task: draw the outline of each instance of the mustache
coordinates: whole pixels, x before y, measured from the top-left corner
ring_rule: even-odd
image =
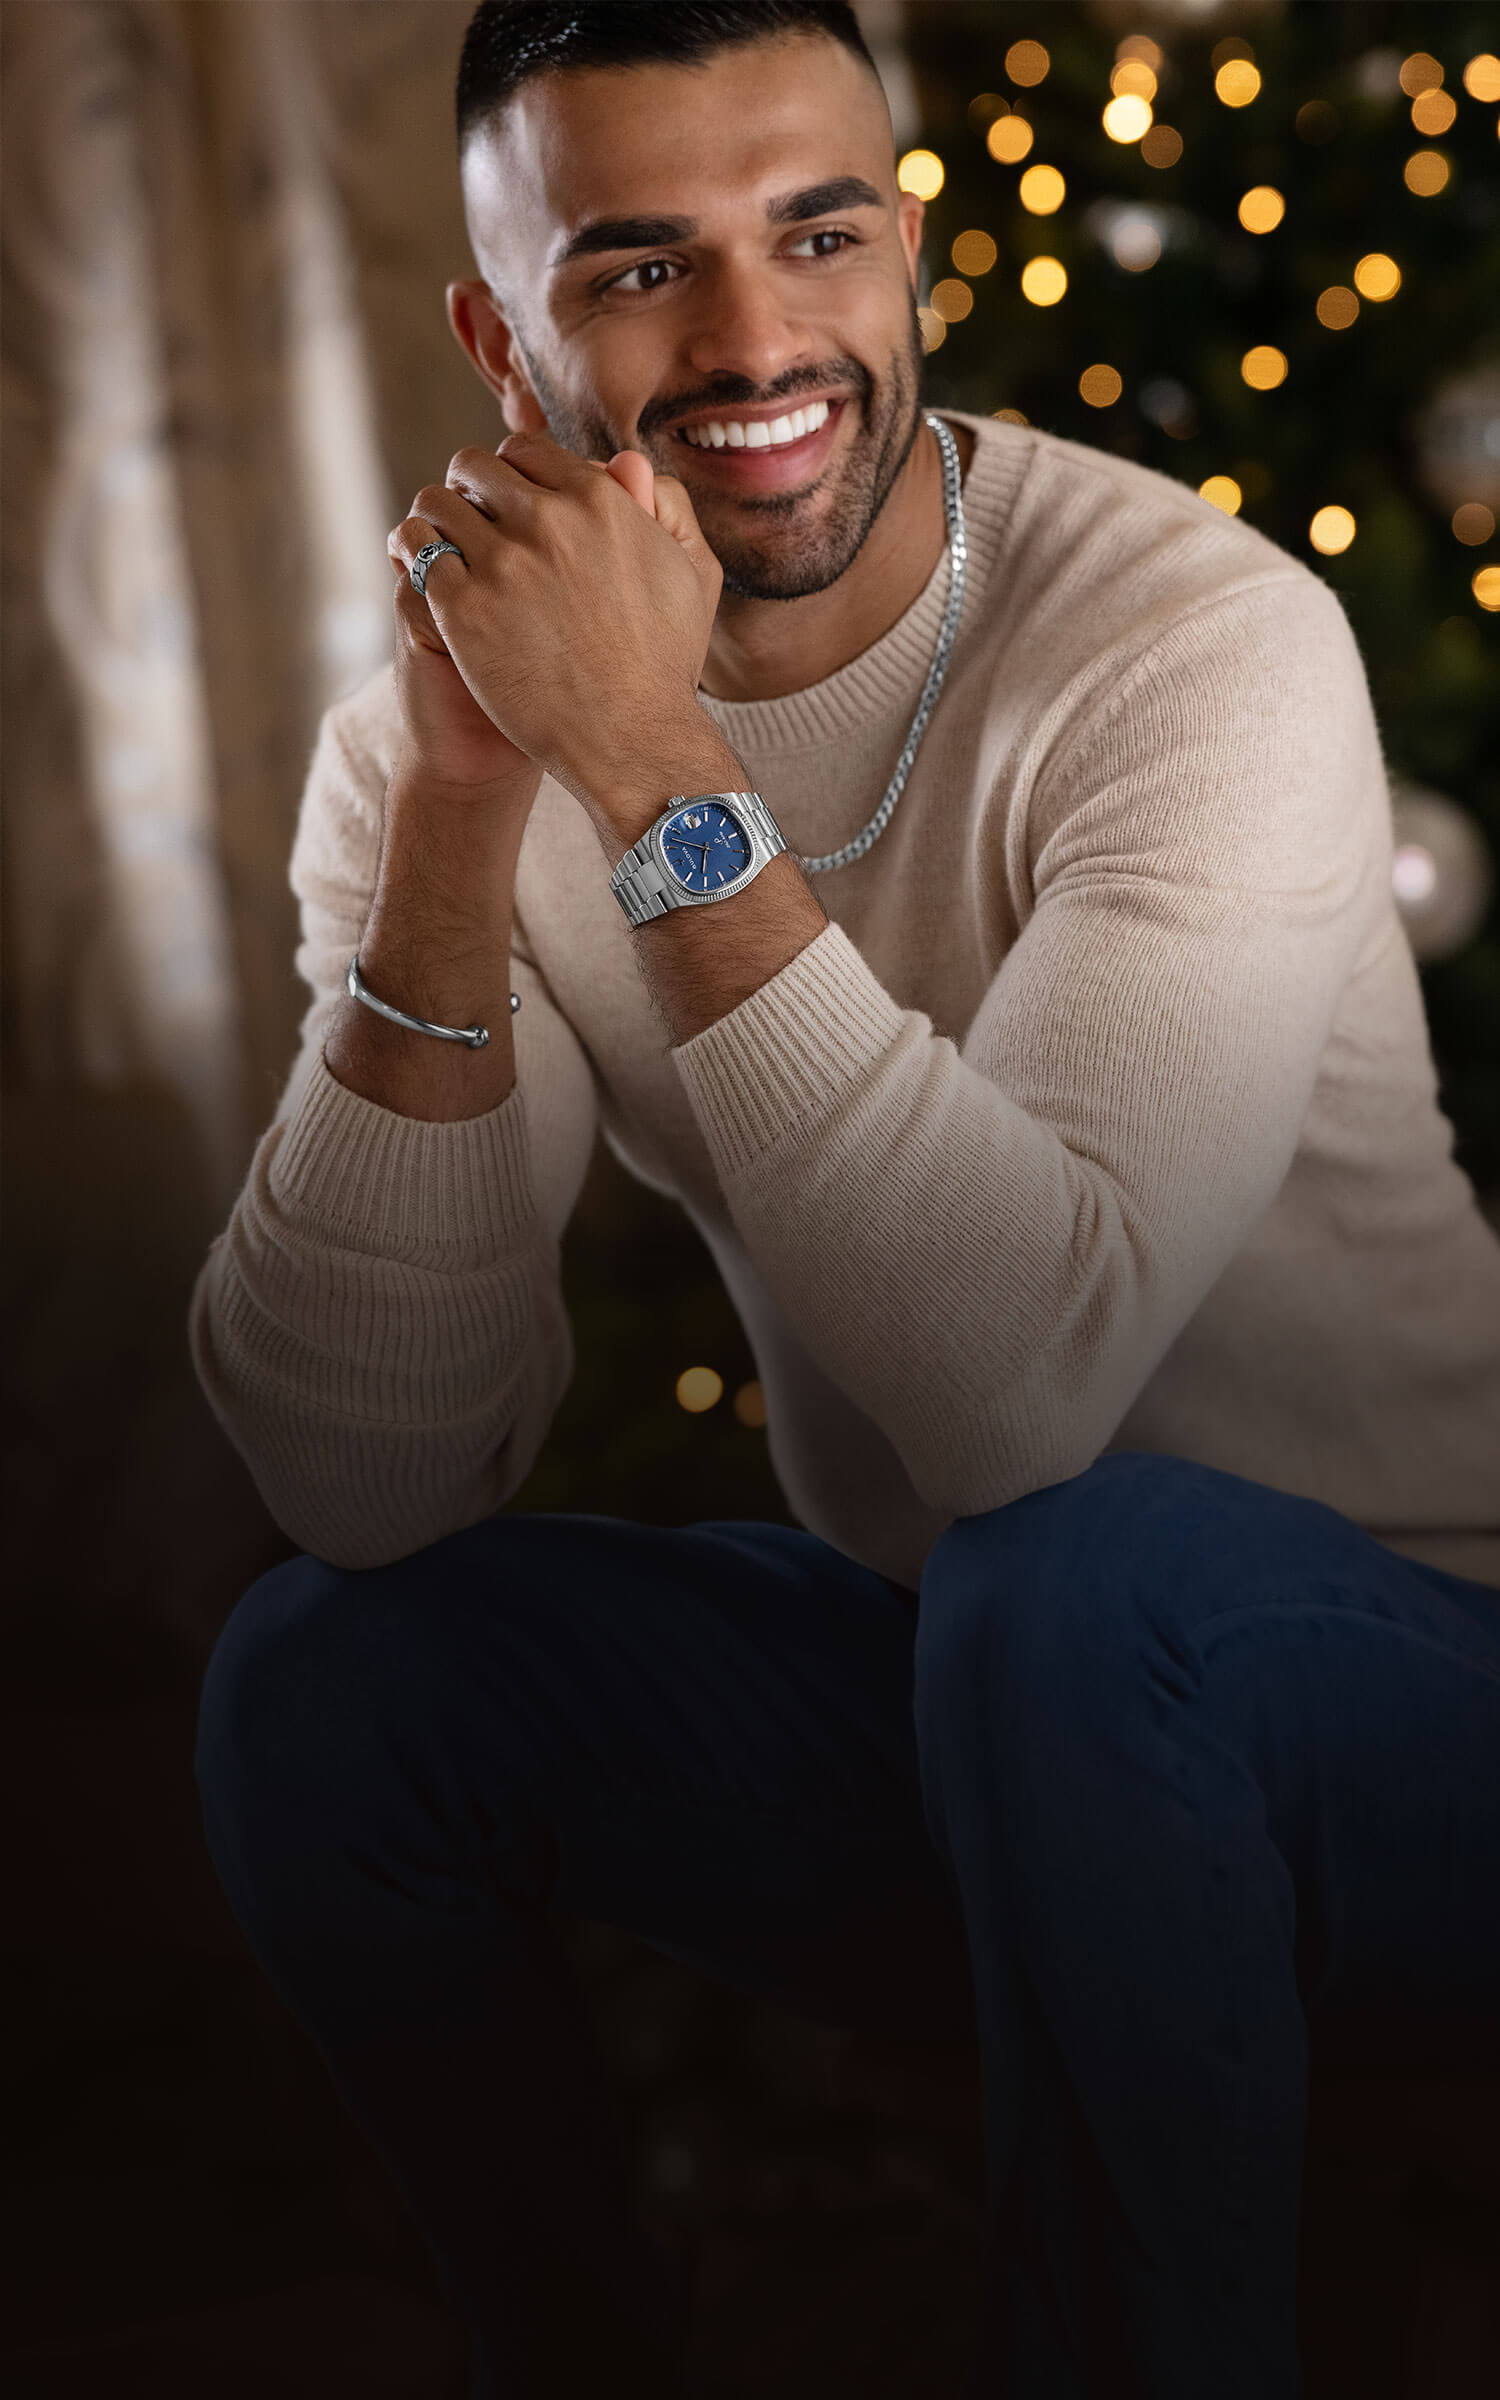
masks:
[[[713,386],[656,401],[640,413],[637,436],[645,439],[680,416],[706,409],[772,405],[785,401],[794,406],[800,396],[826,391],[832,381],[850,386],[863,404],[868,398],[874,382],[868,370],[852,359],[838,359],[814,368],[794,369],[767,388],[757,389],[749,377],[723,377]]]

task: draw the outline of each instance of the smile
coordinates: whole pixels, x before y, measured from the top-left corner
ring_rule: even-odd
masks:
[[[830,415],[830,403],[819,400],[804,410],[796,410],[772,420],[711,420],[679,429],[680,438],[697,447],[766,448],[784,447],[805,438],[821,429]]]

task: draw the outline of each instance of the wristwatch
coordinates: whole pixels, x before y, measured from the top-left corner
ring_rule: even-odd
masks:
[[[763,800],[756,792],[718,792],[691,796],[676,795],[615,868],[608,881],[630,924],[637,927],[678,907],[710,904],[731,898],[744,889],[770,860],[788,847]]]

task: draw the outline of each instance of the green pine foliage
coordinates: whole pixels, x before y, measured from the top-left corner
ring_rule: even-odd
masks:
[[[1244,518],[1328,579],[1346,607],[1366,662],[1391,774],[1444,793],[1479,825],[1500,868],[1500,617],[1481,608],[1471,588],[1476,569],[1500,563],[1500,539],[1466,546],[1451,528],[1456,494],[1438,498],[1423,472],[1423,414],[1452,379],[1500,361],[1500,107],[1467,94],[1462,70],[1475,53],[1500,51],[1500,10],[1462,5],[1306,0],[1209,12],[1092,0],[946,0],[906,11],[923,121],[916,140],[942,158],[946,180],[928,205],[924,288],[954,274],[950,246],[968,228],[989,232],[999,249],[993,269],[969,278],[974,304],[927,360],[930,398],[980,412],[1014,407],[1036,426],[1129,457],[1192,485],[1227,474],[1242,486]],[[1429,1022],[1459,1159],[1484,1192],[1500,1188],[1500,889],[1484,924],[1460,952],[1422,967]],[[1177,163],[1160,168],[1103,130],[1118,43],[1135,32],[1152,36],[1164,52],[1154,116],[1182,137]],[[1373,251],[1397,261],[1401,289],[1338,330],[1320,323],[1315,303]],[[1393,69],[1418,51],[1437,57],[1458,114],[1441,137],[1419,133]],[[1161,256],[1143,271],[1119,265],[1107,237],[1121,207],[1158,212]],[[1224,42],[1251,50],[1262,86],[1248,106],[1226,107],[1214,90]],[[1030,119],[1034,141],[1019,164],[997,163],[986,136],[1000,103]],[[1069,286],[1057,305],[1031,306],[1019,286],[1022,266],[1040,253],[1062,262]],[[1018,195],[1022,175],[1039,162],[1061,170],[1067,195],[1053,215],[1029,214]],[[1351,511],[1358,531],[1342,554],[1322,557],[1308,539],[1314,512],[1333,503]],[[1284,352],[1288,371],[1278,389],[1252,390],[1240,372],[1244,352],[1263,343]],[[1263,184],[1286,200],[1281,224],[1258,236],[1239,224],[1241,196]],[[1442,192],[1418,197],[1403,180],[1407,160],[1419,149],[1438,150],[1450,169]],[[1083,370],[1100,363],[1116,368],[1123,388],[1112,406],[1090,407],[1078,392]],[[1007,52],[1020,40],[1043,44],[1050,62],[1040,83],[1007,75]]]

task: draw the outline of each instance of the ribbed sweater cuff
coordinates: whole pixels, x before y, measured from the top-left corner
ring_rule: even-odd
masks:
[[[834,1100],[858,1074],[892,1045],[904,1015],[839,925],[831,923],[787,965],[738,1006],[671,1053],[721,1175],[739,1172],[798,1120]]]
[[[337,1081],[320,1054],[269,1165],[268,1184],[276,1204],[300,1220],[339,1229],[342,1236],[389,1256],[438,1248],[478,1260],[492,1258],[497,1248],[511,1248],[535,1229],[524,1100],[517,1085],[495,1109],[473,1119],[437,1123],[407,1118],[353,1092]]]

